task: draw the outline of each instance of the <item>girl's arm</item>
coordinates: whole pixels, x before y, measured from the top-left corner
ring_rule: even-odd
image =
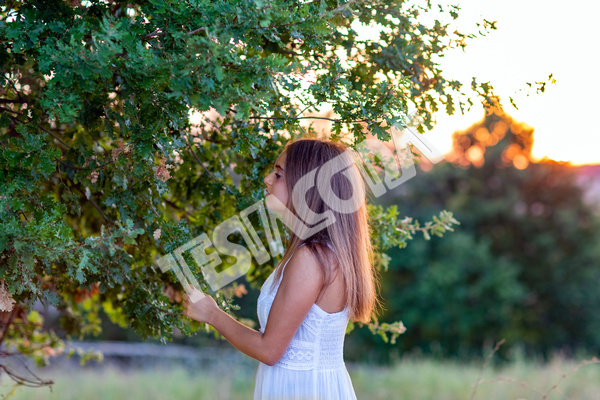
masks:
[[[245,326],[220,309],[212,298],[207,295],[193,304],[184,293],[184,315],[198,321],[210,324],[235,347],[242,352],[268,365],[275,365],[284,354],[293,337],[317,298],[323,284],[323,275],[314,256],[307,248],[298,248],[285,267],[280,286],[270,310],[267,324],[263,333]]]

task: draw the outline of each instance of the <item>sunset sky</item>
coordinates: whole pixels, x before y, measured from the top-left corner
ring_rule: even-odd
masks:
[[[481,82],[490,81],[500,96],[504,98],[505,111],[515,119],[534,128],[533,156],[538,159],[546,156],[557,161],[570,161],[575,164],[600,163],[600,130],[593,117],[600,109],[600,80],[597,76],[600,58],[597,52],[600,35],[596,20],[600,12],[600,2],[577,0],[568,2],[529,0],[510,0],[498,1],[476,0],[457,1],[461,8],[458,27],[464,31],[476,31],[475,22],[485,19],[497,22],[497,29],[485,37],[473,39],[464,52],[458,49],[443,59],[442,68],[448,77],[468,83],[474,75]],[[439,124],[427,135],[438,148],[445,151],[450,148],[452,132],[465,129],[483,117],[483,107],[474,107],[468,115],[448,117],[441,111],[436,117]],[[525,94],[526,82],[546,80],[551,72],[556,80],[556,85],[546,85],[546,93],[536,94],[532,89],[528,98]],[[508,95],[516,99],[518,111],[509,104]]]

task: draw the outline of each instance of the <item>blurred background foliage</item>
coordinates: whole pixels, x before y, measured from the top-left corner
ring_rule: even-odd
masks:
[[[419,217],[427,216],[439,208],[450,210],[460,222],[454,233],[442,239],[432,238],[429,242],[418,236],[403,249],[394,249],[387,252],[391,259],[389,270],[382,275],[383,293],[386,303],[385,319],[402,319],[408,329],[397,345],[397,354],[414,351],[435,355],[464,357],[479,355],[504,338],[501,355],[517,347],[532,355],[548,355],[558,351],[570,356],[580,352],[596,354],[600,351],[600,313],[600,231],[599,216],[592,204],[584,203],[584,189],[579,183],[577,168],[550,160],[533,161],[530,154],[534,129],[516,121],[498,109],[464,131],[455,133],[453,150],[442,164],[428,165],[423,161],[418,176],[405,184],[398,196],[385,199],[387,205],[397,204],[402,213]],[[377,358],[389,361],[390,351],[366,336],[360,339],[371,343],[371,349],[377,349]]]

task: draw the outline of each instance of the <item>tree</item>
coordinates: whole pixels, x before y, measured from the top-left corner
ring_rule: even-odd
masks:
[[[546,160],[532,161],[533,129],[514,120],[499,109],[464,131],[455,133],[453,150],[446,163],[437,165],[429,172],[406,184],[404,196],[396,200],[404,206],[402,211],[420,218],[441,207],[452,211],[461,224],[457,232],[442,240],[414,240],[402,251],[390,250],[392,261],[384,279],[388,310],[386,318],[401,318],[408,328],[401,342],[402,350],[418,348],[450,355],[476,354],[504,337],[507,342],[504,348],[522,344],[528,352],[545,355],[557,350],[572,352],[583,350],[596,353],[600,348],[597,333],[600,322],[596,311],[600,305],[597,285],[600,280],[600,255],[597,244],[600,239],[599,218],[592,206],[583,201],[583,190],[578,184],[575,169],[567,164]]]
[[[262,178],[288,138],[313,133],[300,125],[307,112],[317,111],[322,103],[329,103],[334,110],[332,139],[356,145],[369,133],[386,142],[390,139],[389,127],[405,123],[409,106],[414,106],[423,120],[420,131],[432,127],[432,115],[441,105],[450,113],[473,104],[460,83],[443,77],[436,60],[451,48],[462,47],[475,35],[449,31],[449,23],[436,21],[428,25],[419,17],[437,7],[450,19],[458,17],[458,8],[396,1],[273,1],[253,0],[39,1],[7,0],[0,10],[0,161],[0,246],[1,278],[7,283],[3,298],[17,302],[4,324],[2,339],[17,345],[21,352],[44,359],[50,348],[59,347],[60,339],[48,336],[41,346],[29,345],[37,327],[27,313],[37,298],[63,311],[62,326],[67,334],[95,333],[100,329],[98,314],[102,309],[114,322],[129,325],[141,336],[169,340],[174,326],[190,335],[197,326],[182,322],[179,305],[169,298],[167,288],[178,285],[171,275],[154,268],[156,257],[169,252],[263,198]],[[371,206],[375,244],[380,250],[404,244],[416,226],[398,219],[393,211]],[[358,40],[356,22],[382,26],[381,40]],[[254,262],[248,278],[259,285],[273,267],[272,262],[260,266]],[[493,97],[490,85],[473,83],[472,88],[486,102]],[[440,233],[452,224],[452,216],[445,213],[435,226]],[[220,306],[231,310],[231,298],[220,291],[217,295]],[[15,317],[31,328],[26,335],[13,323]],[[201,122],[191,123],[190,113],[201,112]],[[484,32],[493,28],[493,22],[483,21]],[[315,82],[305,82],[310,71],[315,74]],[[384,267],[388,260],[382,255],[376,262]]]

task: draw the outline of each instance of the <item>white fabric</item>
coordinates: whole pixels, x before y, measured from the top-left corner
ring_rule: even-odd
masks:
[[[336,313],[327,313],[314,303],[280,361],[272,367],[260,362],[257,372],[254,396],[254,400],[350,400],[357,399],[343,359],[343,346],[346,328],[349,320],[348,308]],[[262,287],[257,304],[257,310],[261,333],[265,329],[270,309],[282,279],[271,289],[274,274],[271,274]]]

